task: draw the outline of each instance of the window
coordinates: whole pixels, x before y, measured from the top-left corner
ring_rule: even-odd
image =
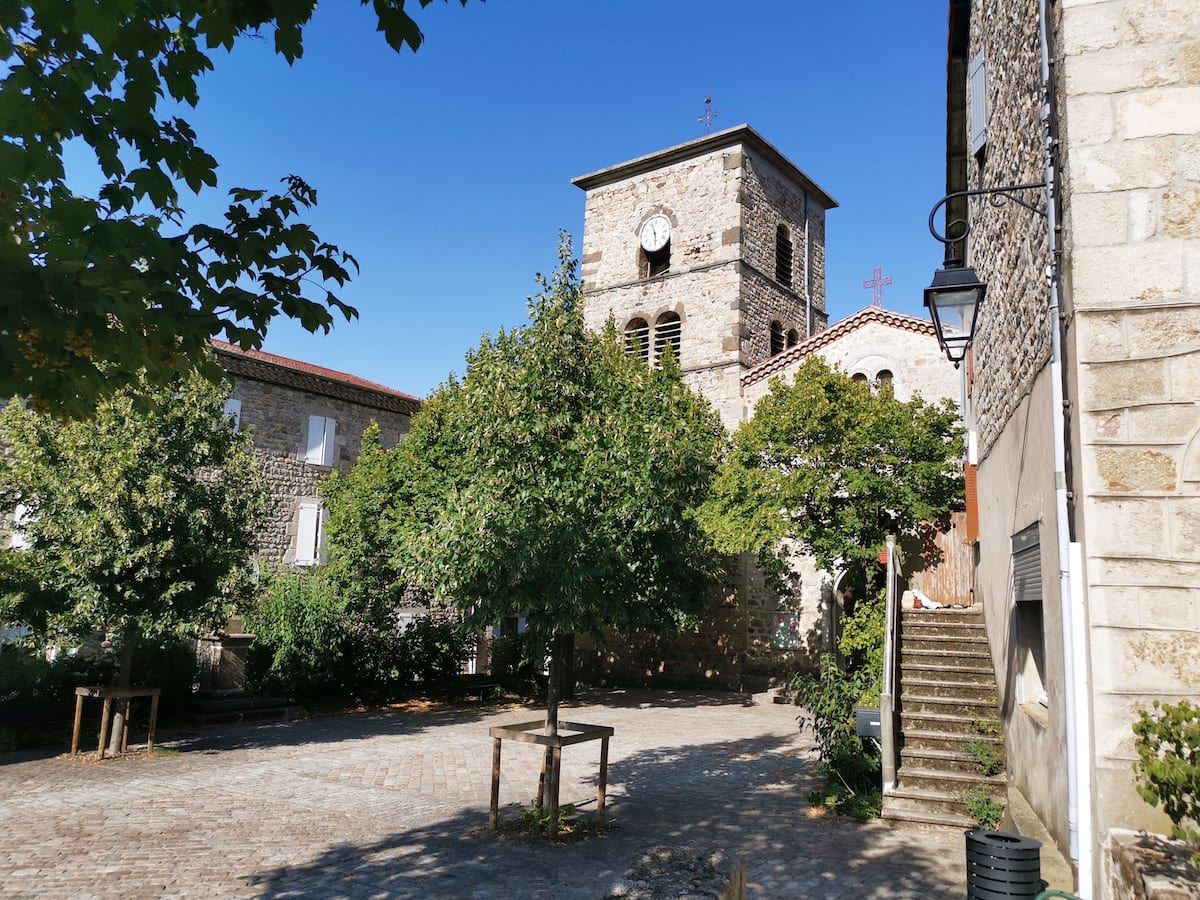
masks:
[[[229,417],[233,417],[235,430],[240,430],[240,416],[242,405],[242,401],[234,398],[228,398],[224,404],[224,414]]]
[[[492,633],[494,637],[502,637],[523,634],[527,629],[527,621],[525,616],[510,616],[503,619],[499,625],[493,626]]]
[[[867,383],[868,380],[866,374],[859,372],[852,375],[852,381],[859,383]]]
[[[795,346],[799,343],[799,335],[797,330],[793,328],[788,330],[786,337],[786,344],[788,348]]]
[[[670,269],[670,239],[663,247],[655,251],[648,251],[638,248],[640,277],[649,278],[669,273]]]
[[[769,355],[772,356],[782,352],[785,348],[785,339],[782,324],[776,320],[772,320],[770,324],[769,339]]]
[[[327,513],[316,500],[302,500],[299,504],[299,512],[296,536],[296,546],[294,563],[299,566],[309,566],[324,564],[325,560],[324,546],[325,542],[324,526],[327,519]]]
[[[655,364],[661,367],[666,350],[669,346],[676,361],[680,360],[681,338],[681,321],[679,315],[673,312],[666,312],[659,316],[655,324],[654,350],[655,354]]]
[[[890,393],[893,391],[893,373],[889,370],[884,369],[879,372],[876,377],[876,381],[877,389],[881,392],[885,390]]]
[[[326,466],[333,466],[336,428],[336,419],[319,416],[309,416],[305,461],[309,463]]]
[[[625,342],[625,348],[628,355],[640,358],[642,362],[648,364],[650,344],[649,325],[645,319],[636,318],[629,321],[624,330]]]
[[[1038,704],[1044,707],[1048,705],[1045,687],[1045,664],[1042,575],[1039,528],[1036,523],[1012,537],[1012,575],[1017,648],[1016,666],[1017,672],[1018,702],[1022,704]]]
[[[791,238],[787,227],[781,224],[777,227],[776,236],[776,280],[787,288],[792,286],[793,248]]]
[[[984,53],[981,51],[972,58],[969,67],[969,119],[968,123],[970,148],[971,155],[977,155],[985,149],[987,141],[986,67]]]

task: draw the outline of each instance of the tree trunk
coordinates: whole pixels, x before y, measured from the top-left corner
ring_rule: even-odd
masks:
[[[571,670],[571,655],[573,655],[574,635],[567,633],[556,633],[551,641],[547,693],[547,706],[544,733],[548,736],[558,736],[558,706],[564,692],[563,688],[567,672]],[[557,797],[552,797],[552,791],[557,787],[551,776],[554,750],[546,746],[539,785],[539,803],[543,809],[557,808]]]
[[[113,703],[114,711],[108,748],[108,754],[117,754],[121,752],[125,727],[128,714],[129,698],[119,698]],[[131,677],[132,653],[132,643],[129,633],[123,633],[119,639],[118,651],[119,659],[116,687],[121,688],[129,688]]]

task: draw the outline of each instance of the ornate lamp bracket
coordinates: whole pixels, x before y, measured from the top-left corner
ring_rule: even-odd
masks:
[[[950,201],[959,197],[988,196],[990,205],[999,208],[1006,202],[1014,203],[1046,219],[1048,213],[1036,202],[1030,202],[1019,196],[1019,192],[1043,189],[1047,186],[1044,182],[966,190],[948,194],[937,202],[931,210],[928,221],[929,231],[935,239],[947,246],[964,241],[971,229],[970,221],[965,218],[947,222],[945,234],[939,233],[934,222],[937,212]],[[956,229],[961,229],[961,233],[952,234]]]

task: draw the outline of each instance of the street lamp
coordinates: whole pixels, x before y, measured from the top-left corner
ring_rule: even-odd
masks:
[[[986,286],[971,267],[964,265],[961,259],[951,258],[963,255],[966,238],[971,229],[970,221],[965,218],[947,221],[945,234],[938,232],[934,218],[940,209],[953,199],[987,196],[992,206],[1000,206],[1009,201],[1046,219],[1047,213],[1037,203],[1022,199],[1022,192],[1045,189],[1046,182],[964,190],[951,193],[939,200],[929,214],[928,227],[932,236],[947,247],[945,267],[935,272],[933,284],[924,290],[924,304],[929,309],[939,344],[955,367],[959,368],[974,337],[977,311],[984,298]]]
[[[959,260],[948,260],[945,268],[936,270],[932,284],[924,290],[924,305],[928,308],[936,331],[938,342],[955,368],[959,368],[974,337],[978,308],[984,298],[986,286],[971,267],[962,265]]]

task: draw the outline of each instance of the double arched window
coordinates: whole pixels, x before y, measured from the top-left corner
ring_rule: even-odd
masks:
[[[863,371],[857,371],[851,376],[853,381],[866,384],[875,392],[887,391],[889,393],[893,393],[893,388],[894,376],[892,371],[888,369],[882,369],[878,371],[873,379],[868,377]]]
[[[664,312],[655,320],[652,335],[651,328],[646,319],[640,317],[629,320],[624,329],[625,347],[627,354],[637,357],[646,363],[660,366],[669,348],[676,361],[680,359],[681,343],[681,318],[676,312]],[[651,357],[651,347],[653,347],[653,357]]]
[[[769,355],[774,356],[786,349],[795,346],[799,343],[799,334],[796,328],[789,329],[785,332],[782,323],[777,320],[772,320],[769,329]]]

